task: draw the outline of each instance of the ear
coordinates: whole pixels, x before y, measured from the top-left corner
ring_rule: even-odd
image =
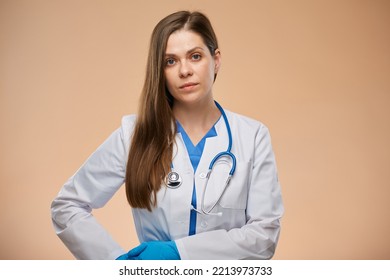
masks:
[[[219,49],[216,49],[215,52],[214,57],[215,69],[214,67],[215,74],[217,74],[220,68],[221,64],[221,53]]]

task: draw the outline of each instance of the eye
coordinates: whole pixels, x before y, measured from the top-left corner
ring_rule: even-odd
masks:
[[[166,66],[173,66],[175,64],[175,60],[172,58],[167,58],[166,61]]]
[[[192,55],[192,60],[196,61],[200,60],[202,56],[200,54],[196,53]]]

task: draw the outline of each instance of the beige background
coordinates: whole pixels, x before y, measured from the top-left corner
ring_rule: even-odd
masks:
[[[121,116],[135,112],[143,81],[149,37],[154,26],[161,18],[174,11],[182,9],[199,10],[209,15],[219,38],[223,59],[222,69],[215,85],[215,98],[226,108],[261,120],[270,128],[279,171],[286,211],[282,224],[282,232],[275,259],[390,259],[390,147],[390,1],[369,0],[229,1],[212,1],[90,0],[0,0],[0,233],[0,259],[69,259],[73,258],[55,234],[50,220],[50,203],[66,180],[120,123]],[[124,248],[135,246],[137,241],[123,187],[108,205],[94,213]]]

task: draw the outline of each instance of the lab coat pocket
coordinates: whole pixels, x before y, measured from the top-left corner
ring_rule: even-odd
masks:
[[[218,203],[222,208],[236,209],[245,209],[247,202],[248,188],[250,173],[250,162],[237,162],[236,168],[235,172],[231,178],[229,185],[225,188],[231,165],[229,162],[219,161],[214,167],[209,179],[209,183],[206,191],[205,202],[206,205],[211,205],[219,199]]]

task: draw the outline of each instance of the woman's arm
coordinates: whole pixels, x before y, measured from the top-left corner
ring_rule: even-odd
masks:
[[[98,222],[92,214],[92,209],[103,207],[111,198],[124,182],[127,154],[125,147],[123,124],[122,127],[113,132],[110,136],[87,160],[80,168],[64,185],[57,196],[52,203],[51,207],[52,219],[56,233],[67,247],[77,259],[114,259],[125,252],[112,238],[109,234]]]

